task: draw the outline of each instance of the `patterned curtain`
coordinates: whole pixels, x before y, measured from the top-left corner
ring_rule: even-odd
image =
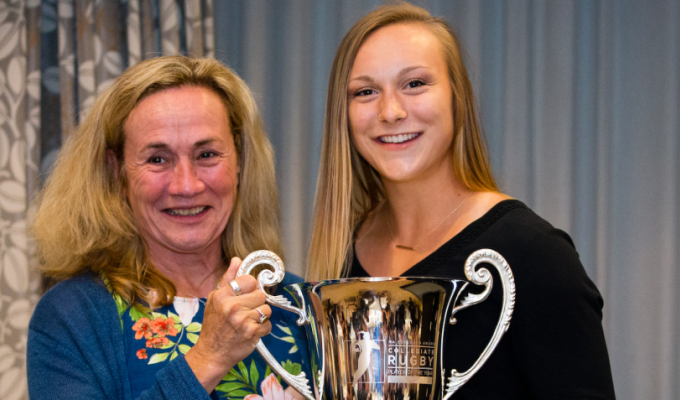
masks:
[[[0,4],[0,399],[12,400],[26,397],[25,357],[28,322],[40,289],[40,278],[33,268],[35,264],[29,238],[31,208],[29,204],[39,185],[38,176],[40,117],[40,50],[39,29],[40,11],[39,2],[5,1]]]
[[[212,0],[3,0],[0,4],[0,400],[28,399],[26,380],[25,356],[28,324],[33,308],[43,290],[29,234],[32,211],[31,202],[48,172],[64,140],[87,114],[95,99],[126,68],[142,60],[161,55],[182,54],[196,56],[212,56],[214,47],[212,13]]]

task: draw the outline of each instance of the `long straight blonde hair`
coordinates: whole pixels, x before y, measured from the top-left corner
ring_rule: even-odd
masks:
[[[124,124],[130,113],[143,98],[163,90],[183,86],[198,86],[208,88],[219,95],[226,109],[239,160],[240,170],[238,191],[233,210],[221,239],[224,261],[234,256],[243,257],[254,250],[269,249],[281,254],[278,198],[272,149],[252,95],[245,83],[231,70],[213,59],[196,59],[180,56],[171,56],[150,59],[130,68],[99,96],[89,114],[63,147],[48,182],[38,198],[39,208],[33,230],[37,242],[42,271],[61,280],[87,271],[104,273],[113,289],[129,302],[146,300],[150,289],[156,290],[157,305],[171,302],[176,292],[175,286],[150,263],[148,249],[136,227],[129,204],[120,194],[126,183],[124,152],[125,137]],[[117,156],[119,168],[118,175],[107,166],[106,155],[110,148]]]
[[[356,228],[385,196],[380,176],[358,153],[350,137],[347,89],[351,70],[360,47],[371,33],[385,26],[402,23],[417,23],[429,28],[440,41],[448,68],[453,95],[454,138],[452,149],[454,156],[454,173],[456,178],[465,188],[475,191],[498,191],[489,161],[487,145],[475,107],[474,96],[461,53],[460,45],[454,32],[444,19],[432,17],[425,9],[403,2],[398,4],[379,7],[362,18],[351,28],[339,46],[334,59],[330,75],[319,172],[315,200],[314,220],[308,262],[307,278],[311,280],[335,279],[347,273],[347,268],[352,256],[352,244]]]

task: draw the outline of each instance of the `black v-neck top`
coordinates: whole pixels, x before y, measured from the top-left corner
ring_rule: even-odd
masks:
[[[478,249],[487,248],[497,251],[505,258],[513,272],[516,286],[516,303],[509,329],[485,365],[452,398],[459,399],[615,399],[610,364],[601,322],[603,301],[596,287],[586,274],[570,237],[538,216],[519,200],[507,200],[501,202],[446,243],[405,272],[402,276],[422,276],[465,279],[464,264],[468,256]],[[490,296],[486,301],[456,313],[458,323],[448,331],[445,339],[444,364],[447,380],[453,367],[460,372],[468,370],[481,354],[490,340],[500,315],[502,299],[502,288],[497,273],[493,271],[495,285]],[[350,272],[351,277],[369,276],[355,255]],[[466,290],[476,293],[482,290],[471,283]]]

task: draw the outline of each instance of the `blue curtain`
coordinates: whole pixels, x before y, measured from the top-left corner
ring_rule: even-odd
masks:
[[[489,143],[494,169],[503,191],[526,202],[539,214],[571,234],[589,275],[597,284],[605,299],[605,325],[618,399],[680,399],[680,345],[679,285],[680,223],[680,2],[670,0],[568,1],[432,0],[413,2],[448,20],[458,33],[467,51],[467,59]],[[302,274],[318,166],[328,76],[333,55],[343,35],[356,20],[381,2],[352,0],[303,1],[239,0],[215,3],[215,56],[236,69],[256,93],[276,151],[288,269]]]

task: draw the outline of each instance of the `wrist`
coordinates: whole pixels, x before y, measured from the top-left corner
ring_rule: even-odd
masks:
[[[211,393],[223,378],[233,366],[227,366],[217,361],[214,361],[212,357],[203,353],[197,344],[185,354],[185,360],[201,385],[203,386],[207,393]]]

